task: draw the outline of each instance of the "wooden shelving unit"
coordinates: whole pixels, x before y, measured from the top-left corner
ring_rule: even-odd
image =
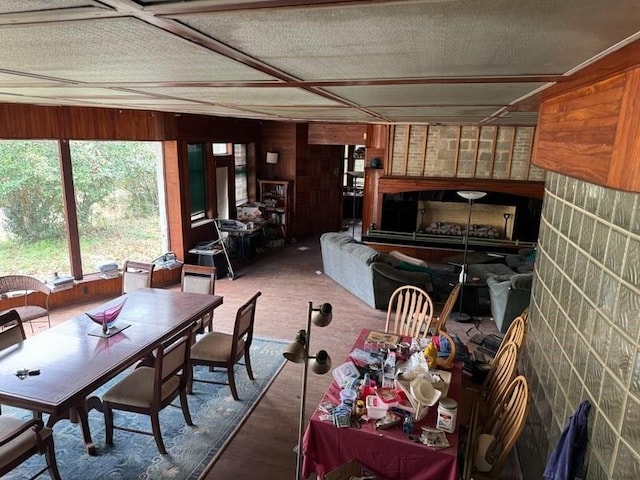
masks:
[[[288,180],[258,180],[259,190],[259,199],[261,203],[265,204],[265,216],[269,222],[266,227],[266,236],[269,241],[276,241],[281,239],[286,242],[290,237],[289,226],[291,223],[291,214],[292,202],[291,198],[292,190],[292,182]]]

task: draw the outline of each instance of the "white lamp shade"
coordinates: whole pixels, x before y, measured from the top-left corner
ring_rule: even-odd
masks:
[[[278,162],[278,153],[276,152],[267,152],[266,157],[266,163],[271,164],[277,164]]]
[[[476,191],[458,191],[457,194],[463,198],[467,199],[468,200],[477,200],[487,195],[487,193],[486,192]]]

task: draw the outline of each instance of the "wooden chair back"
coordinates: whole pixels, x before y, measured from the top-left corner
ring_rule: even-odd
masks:
[[[452,312],[460,292],[461,288],[461,283],[456,283],[450,293],[444,305],[440,314],[437,318],[433,323],[432,328],[433,333],[436,334],[441,331],[446,331],[446,324]]]
[[[146,287],[148,288],[152,286],[152,278],[153,276],[154,264],[143,262],[126,260],[124,264],[122,272],[122,294],[127,293],[137,289]]]
[[[414,337],[419,337],[421,333],[423,337],[428,336],[433,314],[433,302],[427,292],[418,287],[406,285],[395,290],[392,295],[389,302],[385,327],[385,332]]]
[[[189,379],[189,355],[191,344],[191,331],[185,331],[166,342],[158,348],[156,353],[154,385],[154,403],[159,411],[168,397],[174,398],[178,391],[186,389],[187,383]],[[179,375],[180,381],[175,388],[167,388],[167,384]]]
[[[492,413],[504,396],[508,386],[516,374],[518,351],[517,345],[513,341],[509,341],[496,356],[483,385],[483,389],[485,393],[486,403]]]
[[[9,347],[20,343],[26,339],[23,324],[18,312],[14,309],[4,313],[0,314],[0,352]]]
[[[519,350],[523,346],[526,330],[526,324],[524,318],[518,315],[513,321],[505,333],[501,345],[506,343],[512,340],[516,345]]]
[[[502,449],[494,462],[490,473],[493,478],[499,473],[505,461],[523,429],[528,412],[530,392],[527,380],[523,375],[519,375],[511,381],[504,395],[504,400],[500,405],[493,418],[492,427],[490,433],[494,435],[498,444],[502,445]]]
[[[181,276],[181,291],[183,292],[204,294],[215,295],[216,267],[212,266],[197,265],[187,264],[183,264]],[[212,331],[213,313],[213,309],[199,319],[195,327],[195,331],[199,333],[203,331],[204,327],[208,327],[208,332]]]
[[[234,327],[232,349],[230,361],[235,363],[245,351],[248,351],[252,342],[257,301],[262,292],[257,292],[244,304],[237,310]],[[244,342],[244,348],[240,349],[243,340]]]

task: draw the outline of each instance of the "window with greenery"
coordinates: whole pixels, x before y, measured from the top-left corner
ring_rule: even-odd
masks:
[[[234,154],[235,176],[235,188],[236,206],[243,204],[248,202],[248,183],[247,160],[247,146],[243,144],[234,144]]]
[[[10,141],[0,140],[0,274],[4,275],[12,273],[32,275],[43,280],[52,277],[54,272],[68,272],[70,263],[65,235],[66,232],[58,145],[56,141]]]
[[[99,264],[109,261],[115,261],[121,266],[126,259],[149,261],[163,253],[167,248],[162,232],[166,230],[166,215],[159,199],[159,187],[163,182],[161,145],[157,142],[125,142],[107,141],[103,142],[71,141],[70,147],[78,222],[83,274],[97,272]]]
[[[190,206],[191,222],[204,218],[206,214],[206,200],[205,177],[205,152],[204,145],[200,144],[189,144],[187,147],[188,159],[189,181]]]

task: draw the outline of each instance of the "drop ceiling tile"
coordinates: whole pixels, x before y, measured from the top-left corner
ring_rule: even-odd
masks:
[[[598,0],[567,0],[545,3],[543,9],[538,1],[522,0],[477,3],[463,0],[441,1],[424,0],[410,2],[374,3],[247,10],[175,16],[181,21],[239,50],[304,80],[321,79],[363,79],[403,77],[556,74],[565,72],[636,33],[640,24],[640,9],[636,0],[618,0],[613,9],[611,3]]]
[[[91,2],[86,0],[56,0],[54,4],[51,0],[3,0],[0,3],[0,14],[27,12],[32,12],[42,10],[73,8],[74,7],[96,7],[95,2]]]
[[[251,110],[269,115],[274,115],[281,118],[305,121],[320,120],[352,121],[363,122],[373,122],[379,120],[365,113],[354,109],[346,108],[273,108],[256,107]]]
[[[473,84],[452,84],[392,85],[380,85],[337,87],[326,88],[326,90],[362,106],[399,106],[412,105],[416,106],[443,105],[506,105],[540,87],[544,83],[475,83]]]
[[[28,25],[0,25],[0,64],[3,69],[86,82],[128,82],[273,80],[273,78],[237,62],[138,20],[129,18],[109,18],[109,19],[57,22]]]

